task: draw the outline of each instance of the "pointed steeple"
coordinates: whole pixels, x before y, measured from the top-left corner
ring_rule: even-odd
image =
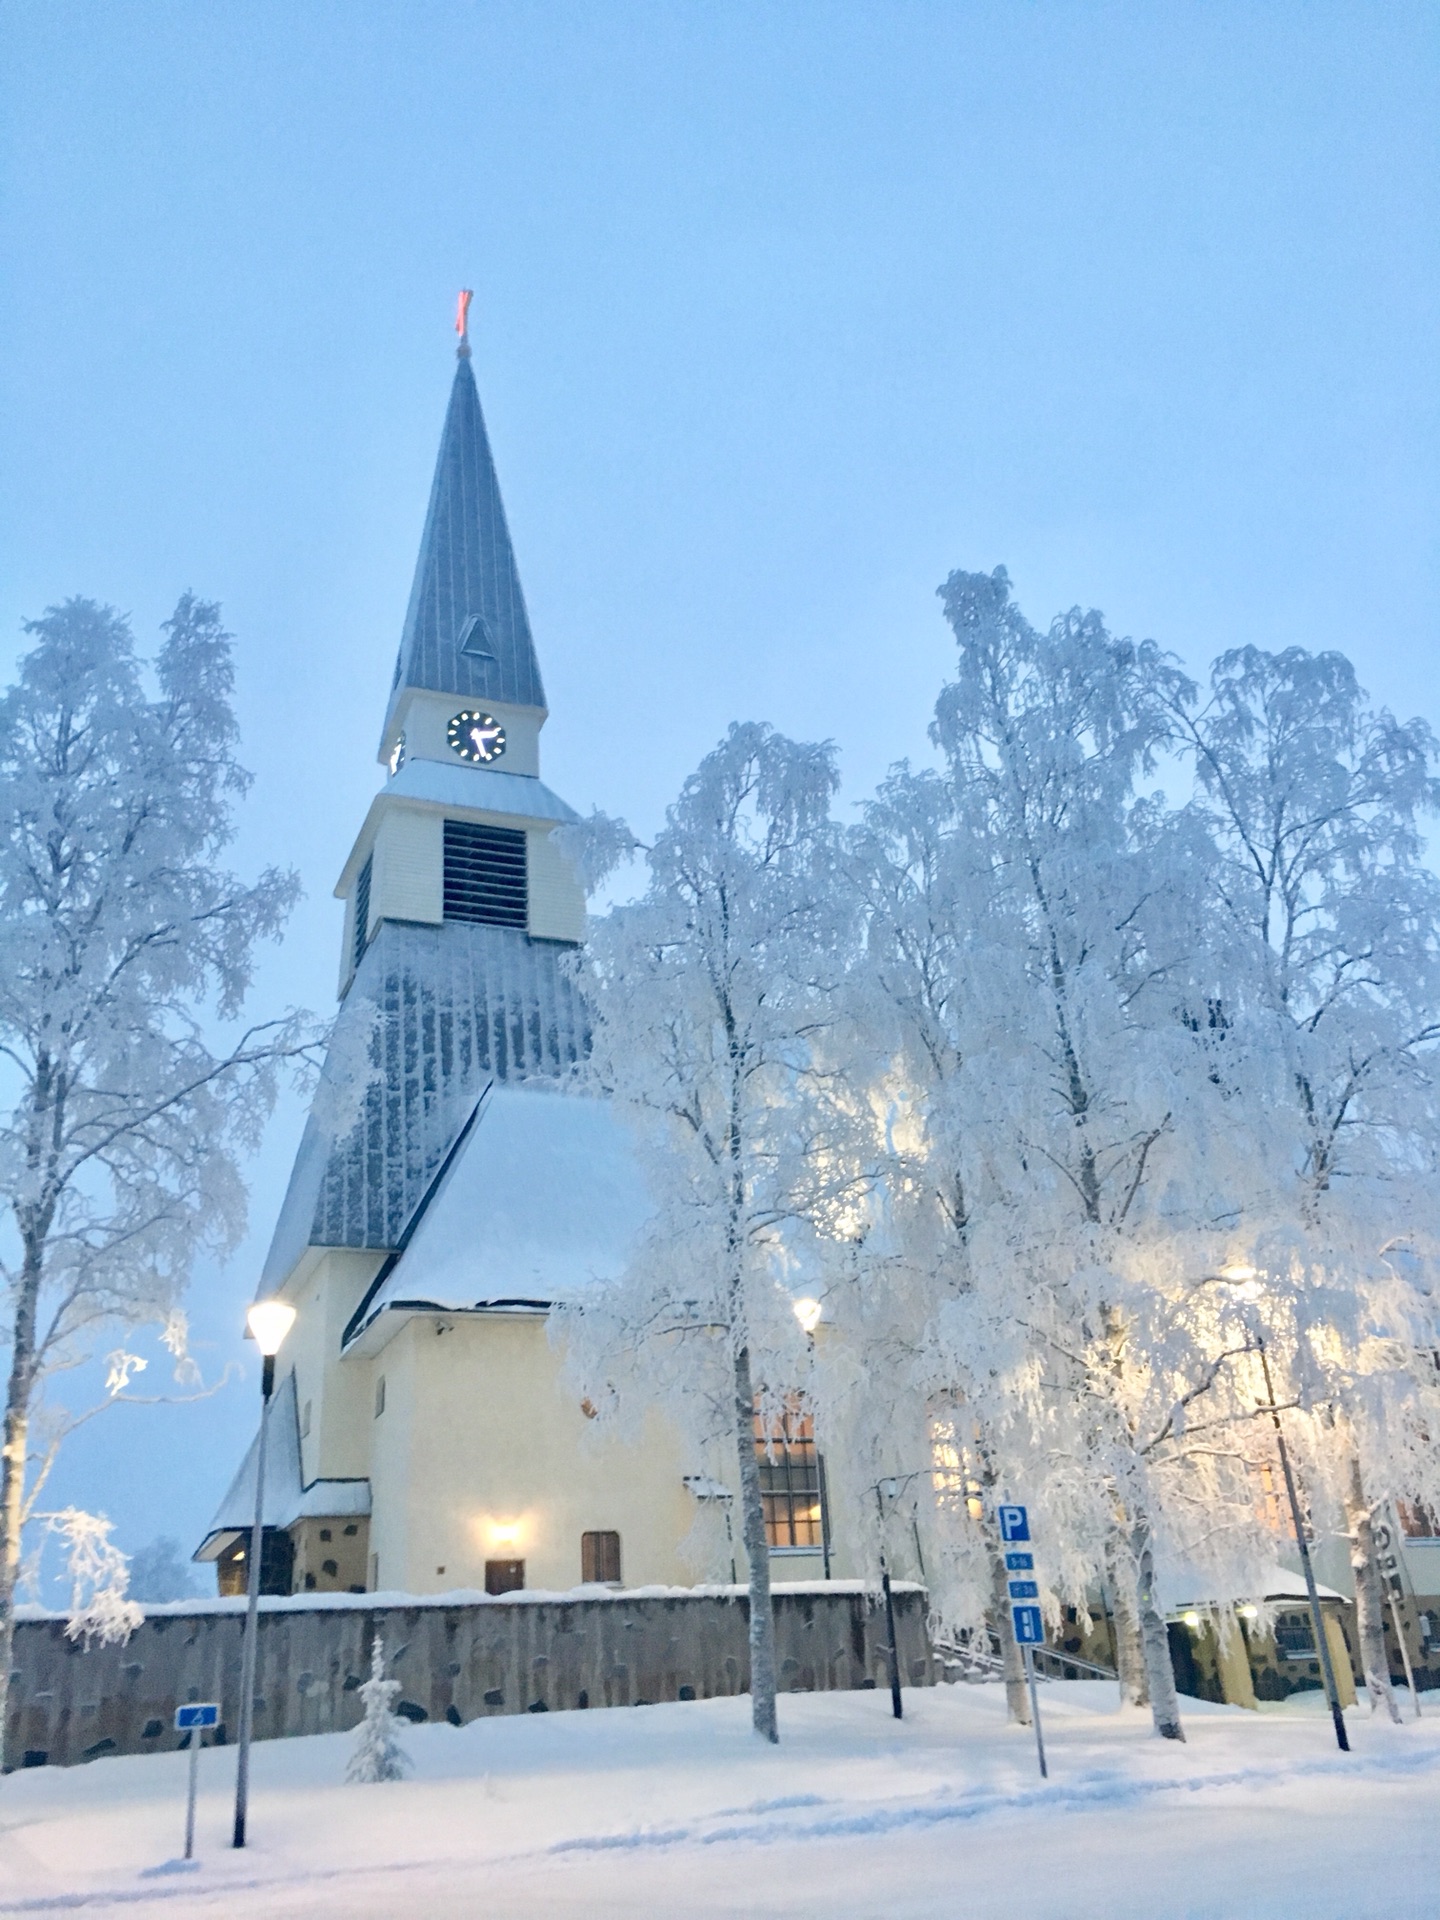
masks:
[[[392,704],[404,688],[413,687],[532,708],[544,708],[544,692],[464,330],[460,325],[461,343],[392,690]]]

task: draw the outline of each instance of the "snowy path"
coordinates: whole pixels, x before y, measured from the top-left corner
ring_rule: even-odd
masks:
[[[176,1754],[17,1774],[0,1783],[0,1915],[75,1911],[133,1916],[484,1916],[489,1920],[538,1920],[538,1916],[823,1916],[828,1920],[976,1917],[1232,1920],[1232,1916],[1434,1916],[1440,1904],[1440,1715],[1397,1730],[1351,1713],[1353,1756],[1339,1756],[1317,1699],[1258,1715],[1186,1702],[1190,1743],[1179,1749],[1149,1739],[1146,1719],[1116,1711],[1112,1687],[1076,1683],[1044,1689],[1053,1777],[1038,1781],[1030,1735],[1004,1727],[999,1690],[958,1688],[908,1694],[906,1721],[894,1723],[884,1693],[784,1698],[781,1748],[766,1750],[748,1732],[746,1700],[424,1727],[408,1736],[416,1778],[395,1787],[341,1785],[348,1735],[269,1743],[257,1749],[250,1849],[238,1857],[225,1846],[234,1754],[203,1756],[197,1872],[164,1872],[181,1836],[185,1758]]]

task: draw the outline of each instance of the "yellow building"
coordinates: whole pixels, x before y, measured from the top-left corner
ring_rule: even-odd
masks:
[[[585,1047],[584,1013],[562,961],[584,936],[584,893],[551,834],[574,814],[541,780],[540,745],[547,704],[470,362],[463,340],[378,756],[386,774],[335,888],[345,910],[337,1028],[321,1091],[300,1147],[260,1286],[296,1307],[270,1423],[263,1586],[269,1591],[569,1589],[582,1582],[687,1584],[746,1575],[732,1512],[735,1461],[705,1454],[657,1413],[639,1444],[598,1440],[546,1334],[550,1305],[620,1270],[647,1203],[624,1133],[605,1105],[556,1090]],[[777,1578],[810,1578],[829,1571],[820,1462],[805,1432],[763,1459]],[[216,1563],[222,1592],[241,1589],[254,1495],[253,1446],[196,1556]],[[368,1056],[375,1071],[356,1108],[345,1087]]]

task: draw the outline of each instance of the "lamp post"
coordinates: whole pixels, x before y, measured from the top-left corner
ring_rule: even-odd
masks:
[[[1296,1541],[1303,1569],[1315,1637],[1338,1746],[1343,1751],[1349,1752],[1348,1735],[1343,1717],[1333,1665],[1294,1476],[1275,1398],[1264,1339],[1256,1335],[1265,1383],[1268,1405],[1275,1431],[1277,1448],[1285,1481]]]
[[[1271,1416],[1292,1519],[1292,1525],[1305,1581],[1314,1637],[1339,1750],[1348,1752],[1350,1748],[1339,1695],[1296,1484],[1273,1387],[1265,1340],[1259,1332],[1251,1333],[1260,1358],[1266,1391],[1265,1409]],[[1240,1261],[1221,1269],[1218,1278],[1232,1287],[1247,1301],[1259,1300],[1262,1290],[1256,1268]]]
[[[275,1358],[295,1319],[295,1309],[285,1301],[272,1298],[256,1302],[247,1312],[247,1327],[262,1353],[262,1409],[256,1452],[255,1506],[249,1553],[246,1620],[243,1641],[233,1846],[238,1849],[245,1845],[248,1798],[249,1748],[252,1734],[263,1535],[264,1472],[268,1418],[274,1386]]]
[[[820,1524],[823,1576],[827,1582],[831,1577],[830,1521],[824,1463],[816,1445],[815,1455],[817,1498],[820,1510]],[[805,1297],[792,1301],[792,1309],[805,1336],[813,1358],[816,1330],[823,1317],[823,1303],[813,1298]]]

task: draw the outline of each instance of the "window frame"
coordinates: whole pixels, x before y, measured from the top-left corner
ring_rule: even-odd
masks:
[[[830,1543],[823,1457],[815,1440],[812,1415],[796,1405],[767,1420],[757,1411],[754,1420],[755,1449],[768,1550],[772,1556],[826,1556]]]

